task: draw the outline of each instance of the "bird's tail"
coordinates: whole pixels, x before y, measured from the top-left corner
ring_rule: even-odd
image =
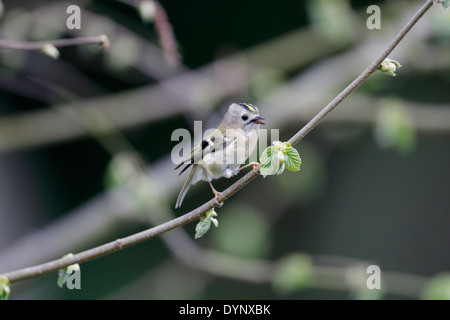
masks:
[[[195,164],[191,171],[182,188],[176,202],[175,209],[180,208],[182,203],[184,199],[184,198],[187,193],[189,189],[192,184],[192,179],[195,173],[198,168]]]

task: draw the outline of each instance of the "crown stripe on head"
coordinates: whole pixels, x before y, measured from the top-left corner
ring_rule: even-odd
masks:
[[[241,103],[238,105],[245,107],[247,110],[252,111],[256,111],[256,107],[253,106],[253,105],[246,103]]]

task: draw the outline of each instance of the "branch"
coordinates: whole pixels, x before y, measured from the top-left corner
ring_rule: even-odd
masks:
[[[29,50],[41,50],[47,45],[51,45],[55,47],[63,47],[80,45],[91,44],[96,44],[102,46],[103,49],[108,49],[110,45],[108,37],[105,35],[99,35],[101,36],[89,37],[82,37],[65,39],[61,39],[45,41],[39,41],[35,42],[31,41],[4,40],[0,40],[0,49],[6,49]]]
[[[8,278],[10,282],[15,282],[47,273],[63,268],[76,263],[81,263],[116,251],[139,243],[155,237],[200,218],[209,210],[217,205],[215,199],[212,199],[196,209],[184,215],[157,226],[121,239],[90,249],[74,255],[55,260],[39,265],[10,272],[3,275]],[[405,26],[381,54],[349,85],[334,99],[297,133],[288,141],[293,145],[297,144],[300,141],[314,128],[336,107],[369,77],[373,73],[375,72],[381,63],[394,49],[417,22],[433,4],[433,0],[427,0],[414,16],[409,20]],[[252,170],[226,190],[221,193],[217,200],[223,202],[244,187],[244,186],[257,177],[257,174]]]

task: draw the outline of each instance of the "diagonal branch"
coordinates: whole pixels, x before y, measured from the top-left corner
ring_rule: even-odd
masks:
[[[129,236],[79,253],[72,256],[55,260],[39,265],[2,274],[8,278],[11,283],[54,271],[76,263],[81,263],[116,251],[139,243],[155,237],[200,218],[209,210],[217,205],[215,199],[214,198],[192,211],[184,215],[157,226]],[[293,145],[297,144],[300,141],[313,129],[335,108],[368,78],[371,74],[375,72],[381,63],[394,49],[411,29],[420,19],[433,4],[433,0],[427,0],[424,4],[402,29],[386,48],[360,75],[298,132],[288,141]],[[217,200],[223,202],[244,187],[244,186],[257,177],[257,174],[252,170],[239,180],[227,189],[221,193]]]

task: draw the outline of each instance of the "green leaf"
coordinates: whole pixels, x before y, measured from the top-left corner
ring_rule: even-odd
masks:
[[[272,284],[275,290],[279,291],[281,293],[288,293],[309,287],[313,278],[313,265],[310,256],[300,253],[295,253],[280,260],[274,276]]]
[[[297,150],[296,149],[292,147],[288,147],[285,152],[286,160],[285,158],[286,168],[290,171],[295,172],[300,170],[301,163],[301,159],[299,154]]]
[[[216,226],[214,227],[218,227],[218,221],[214,218],[218,215],[217,214],[214,210],[214,208],[211,208],[205,215],[205,216],[201,218],[195,229],[196,233],[195,235],[195,239],[197,239],[201,237],[205,234],[207,233],[210,228],[211,224],[211,222]]]
[[[274,147],[272,146],[268,147],[262,152],[262,153],[260,157],[260,164],[261,166],[265,166],[271,162],[272,154],[274,150]]]
[[[78,263],[77,264],[73,264],[61,269],[59,269],[58,274],[57,285],[61,288],[63,287],[67,280],[70,275],[72,275],[73,272],[78,272],[80,271],[80,267]],[[63,257],[64,258],[71,257],[74,255],[71,253],[68,254]]]
[[[274,146],[269,146],[271,147],[266,148],[261,155],[260,160],[260,172],[261,174],[264,178],[269,175],[274,175],[278,173],[280,169],[279,156],[280,150],[278,149]]]
[[[10,292],[10,283],[6,276],[0,276],[0,300],[6,300],[9,298]]]
[[[260,172],[264,178],[268,175],[280,175],[286,167],[289,170],[294,172],[299,170],[301,163],[301,159],[296,149],[295,149],[287,142],[274,141],[272,146],[269,147],[264,150],[260,157]]]
[[[446,273],[442,273],[435,276],[430,279],[422,295],[422,299],[429,300],[450,300],[450,274]]]

